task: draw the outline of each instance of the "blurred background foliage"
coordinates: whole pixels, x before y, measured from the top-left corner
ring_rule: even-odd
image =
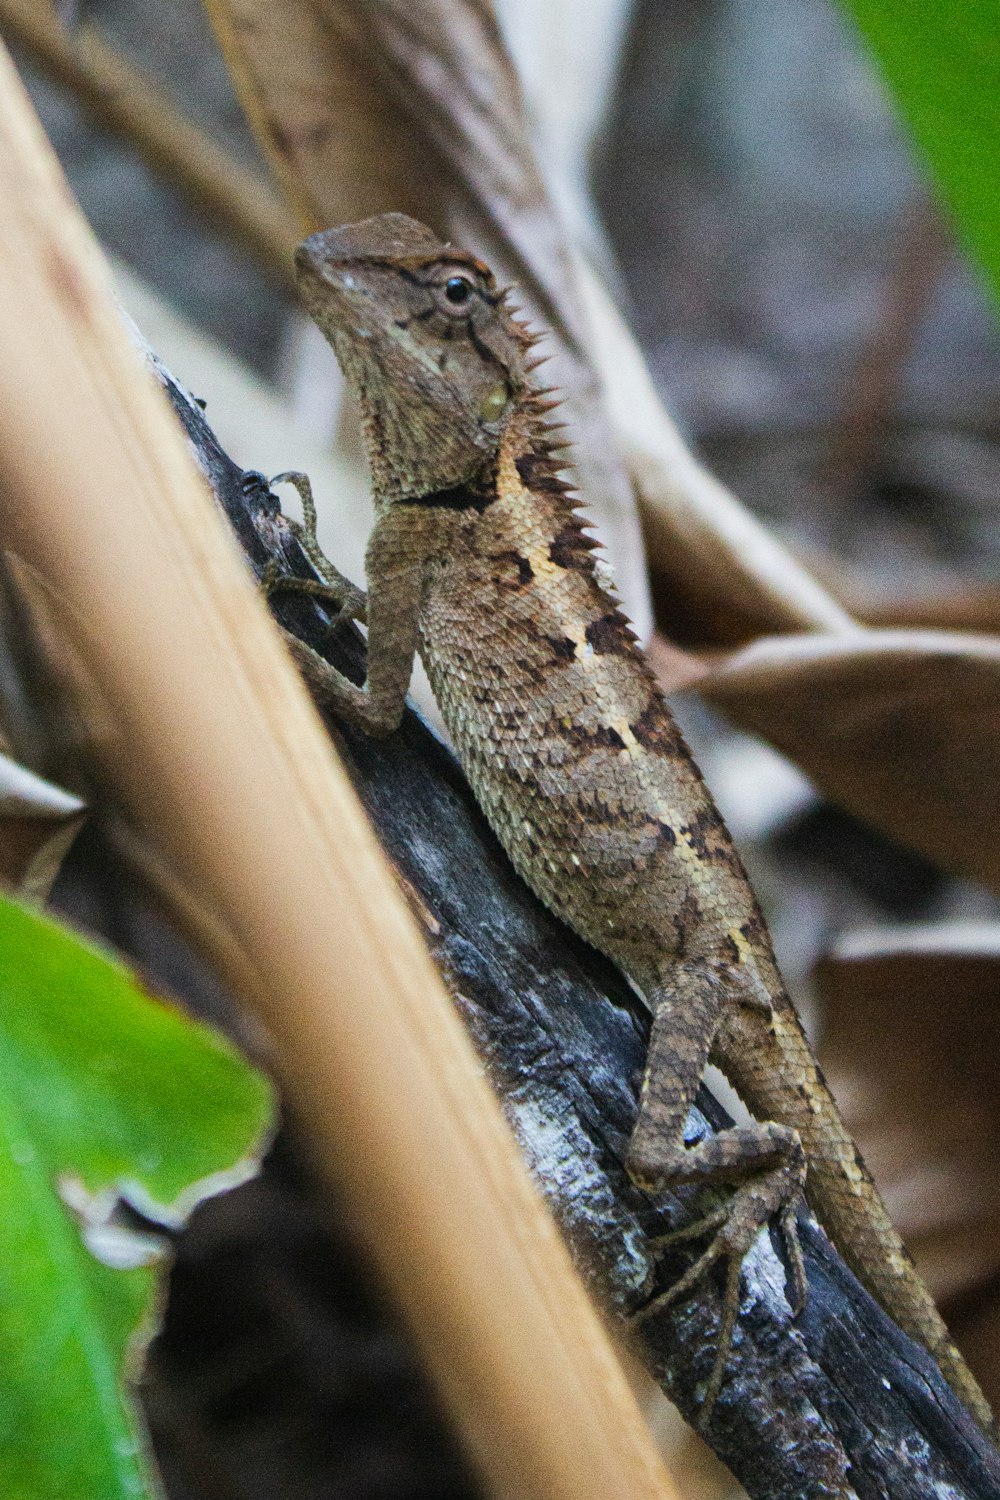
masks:
[[[945,4],[938,0],[907,0],[891,7],[868,0],[847,0],[905,119],[946,201],[951,205],[963,239],[990,278],[995,299],[1000,298],[1000,178],[996,148],[1000,125],[1000,106],[996,86],[1000,57],[1000,33],[994,8],[981,0],[964,0],[958,4]]]
[[[997,187],[1000,39],[992,5],[808,0],[594,0],[604,44],[586,53],[569,5],[503,0],[497,9],[524,83],[544,169],[559,182],[562,150],[583,132],[592,141],[579,191],[556,193],[627,310],[667,407],[713,469],[861,619],[877,624],[953,627],[1000,635],[1000,338],[988,278],[1000,281]],[[901,969],[881,970],[873,1022],[871,943],[844,950],[845,935],[875,931],[909,963],[907,933],[977,952],[975,997],[987,996],[999,958],[997,897],[972,881],[954,879],[824,799],[790,761],[691,701],[684,721],[769,912],[783,966],[802,1006],[817,1018],[819,992],[847,1100],[867,1100],[882,1016],[906,1013],[907,1035],[934,1034],[943,1006],[960,1019],[961,1036],[913,1063],[892,1102],[893,1138],[865,1140],[902,1227],[926,1243],[949,1312],[995,1398],[1000,1395],[1000,1248],[995,1227],[995,1111],[982,1092],[994,1057],[958,964],[935,969],[936,985],[900,991]],[[182,1241],[164,1336],[156,1344],[146,1400],[171,1497],[446,1497],[473,1493],[402,1343],[376,1306],[345,1237],[335,1244],[292,1146],[283,1138],[262,1179],[207,1207]],[[334,489],[335,369],[283,283],[216,228],[15,48],[41,116],[91,224],[119,263],[121,295],[158,351],[200,397],[234,457],[250,469],[306,468]],[[267,177],[200,0],[86,0],[82,16],[247,168]],[[55,889],[55,903],[103,933],[208,1013],[225,1018],[226,1001],[92,827],[76,846]],[[920,1177],[907,1148],[924,1129],[941,1059],[986,1148],[974,1183],[957,1183],[953,1156]],[[737,1493],[692,1437],[656,1405],[676,1476],[691,1500]],[[325,537],[340,564],[358,573],[365,535],[360,503],[332,493]],[[847,967],[823,970],[839,950]]]

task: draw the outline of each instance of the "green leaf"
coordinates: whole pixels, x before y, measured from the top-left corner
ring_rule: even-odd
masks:
[[[987,272],[995,291],[1000,297],[1000,11],[995,0],[847,0],[956,217],[962,236]]]
[[[156,1275],[151,1263],[165,1244],[156,1224],[178,1225],[200,1199],[252,1175],[272,1117],[270,1088],[224,1040],[144,991],[124,967],[50,921],[0,898],[0,1494],[7,1500],[123,1500],[156,1495],[142,1428],[127,1393],[128,1376],[137,1370],[145,1338],[153,1331]]]

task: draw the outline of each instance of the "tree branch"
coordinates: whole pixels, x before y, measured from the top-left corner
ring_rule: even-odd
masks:
[[[623,1165],[648,1033],[648,1017],[621,975],[552,917],[519,880],[490,831],[450,754],[411,711],[399,732],[382,742],[331,725],[377,832],[401,879],[531,1165],[597,1298],[623,1318],[676,1278],[696,1249],[679,1250],[657,1268],[647,1238],[691,1217],[692,1194],[667,1194],[655,1205],[634,1187]],[[763,1235],[744,1266],[742,1314],[725,1382],[706,1438],[754,1497],[783,1500],[839,1496],[980,1500],[1000,1496],[1000,1458],[947,1387],[929,1356],[895,1327],[848,1270],[805,1209],[800,1218],[810,1289],[805,1311],[793,1320],[786,1300],[784,1270],[773,1242]],[[204,470],[257,576],[273,559],[303,578],[313,570],[261,476],[242,472],[220,449],[200,410],[161,367],[156,367]],[[721,1288],[709,1277],[693,1298],[643,1323],[631,1336],[641,1358],[690,1421],[697,1422],[701,1389],[710,1372],[722,1305]],[[275,603],[279,621],[359,681],[364,675],[364,642],[355,628],[334,624],[313,601],[290,595]],[[689,1124],[690,1135],[723,1126],[725,1115],[703,1088]]]

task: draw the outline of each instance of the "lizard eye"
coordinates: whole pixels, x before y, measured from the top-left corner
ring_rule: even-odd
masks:
[[[468,305],[472,292],[472,285],[466,277],[458,275],[451,275],[444,284],[444,294],[448,301],[457,308],[463,308]]]

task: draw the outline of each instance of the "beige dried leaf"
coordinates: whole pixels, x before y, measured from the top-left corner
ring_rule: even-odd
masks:
[[[62,862],[86,817],[86,804],[77,797],[45,780],[6,755],[0,753],[0,881],[24,899],[37,902],[45,900]]]
[[[977,1359],[974,1367],[995,1400],[1000,1393],[1000,1342],[996,1307],[986,1320],[971,1310],[979,1299],[971,1295],[1000,1272],[1000,1099],[995,1084],[1000,1062],[1000,926],[941,926],[863,934],[847,939],[818,965],[815,978],[823,1016],[820,1056],[847,1122],[883,1192],[893,1218],[936,1298],[958,1309],[952,1325],[961,1342],[963,1308],[968,1308]]]
[[[763,639],[725,659],[698,683],[698,690],[745,728],[762,735],[803,769],[826,796],[948,870],[1000,886],[1000,638],[931,631],[869,631],[846,636],[801,636]]]
[[[640,349],[604,286],[589,268],[581,262],[579,281],[584,293],[591,330],[590,348],[602,382],[615,435],[636,491],[643,527],[657,621],[672,638],[697,647],[735,646],[762,634],[808,630],[848,633],[858,628],[844,609],[768,530],[692,455],[657,394]]]
[[[677,1410],[657,1389],[645,1406],[644,1413],[684,1500],[747,1500],[746,1492],[701,1436],[686,1423]]]

